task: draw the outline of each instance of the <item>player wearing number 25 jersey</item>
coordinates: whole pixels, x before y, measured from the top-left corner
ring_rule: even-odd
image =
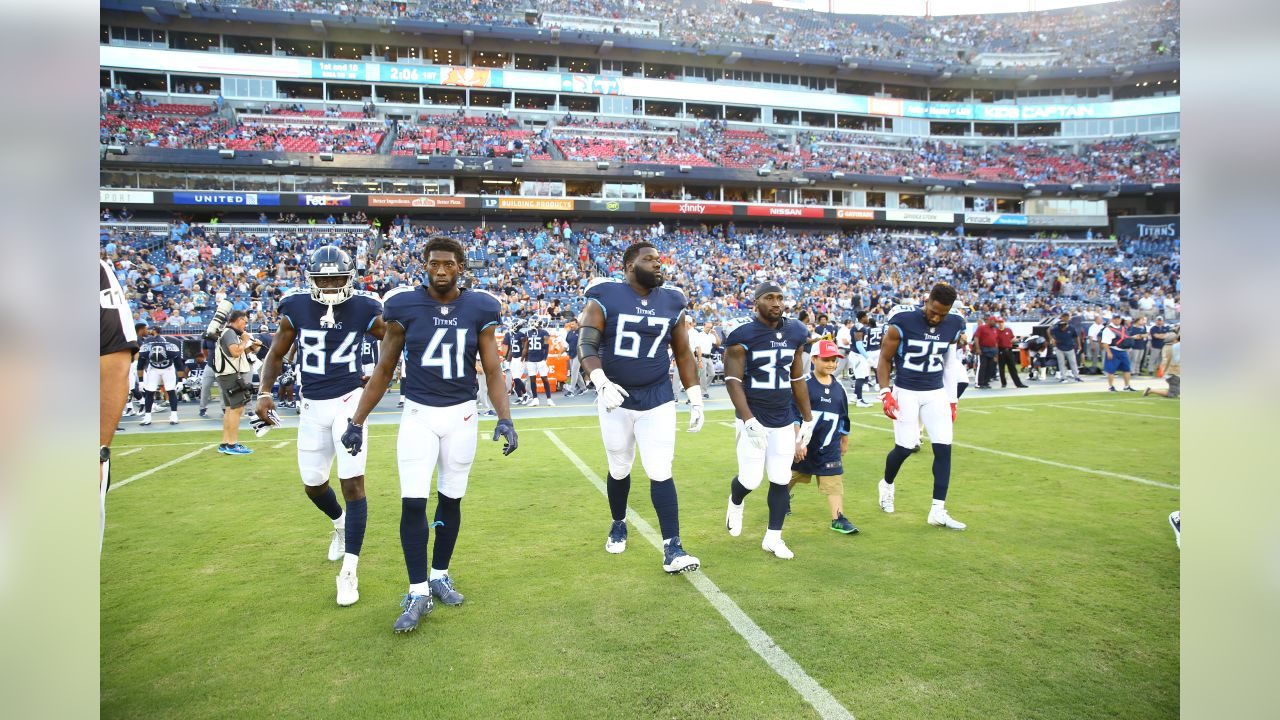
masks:
[[[902,464],[919,444],[921,423],[928,431],[933,451],[933,502],[928,518],[929,524],[963,530],[965,525],[951,518],[945,509],[951,471],[951,445],[956,403],[957,380],[953,377],[955,344],[965,329],[964,317],[950,310],[956,299],[955,289],[948,284],[938,283],[922,306],[905,305],[894,308],[887,317],[877,372],[881,387],[880,394],[886,416],[894,420],[895,445],[886,458],[885,474],[879,485],[880,505],[885,512],[894,512],[895,479]],[[891,365],[896,375],[890,385]]]
[[[351,452],[359,452],[364,421],[385,392],[401,353],[406,357],[402,383],[405,401],[396,446],[402,501],[400,535],[410,587],[402,602],[403,612],[393,625],[394,632],[411,632],[433,607],[433,597],[449,606],[464,602],[448,571],[460,527],[462,502],[477,449],[478,422],[476,357],[482,361],[490,398],[500,418],[493,439],[506,438],[505,455],[516,449],[517,439],[507,406],[495,335],[501,309],[498,300],[487,292],[458,288],[458,279],[466,265],[463,246],[447,237],[434,237],[425,248],[428,284],[394,289],[384,299],[386,330],[381,357],[369,380],[367,392],[341,441]],[[437,504],[432,527],[438,528],[428,571],[427,550],[430,534],[426,513],[433,472],[436,476]]]
[[[309,290],[286,293],[279,306],[280,323],[263,366],[256,411],[260,420],[270,421],[275,415],[271,387],[281,373],[284,355],[296,344],[296,371],[301,387],[301,404],[297,442],[298,465],[307,497],[334,522],[328,560],[344,560],[337,580],[339,605],[351,605],[358,600],[357,566],[367,522],[367,505],[363,484],[367,453],[353,455],[337,451],[341,436],[355,410],[362,391],[361,342],[366,333],[379,337],[383,336],[382,308],[377,296],[353,289],[354,270],[349,254],[334,245],[314,250],[306,267]],[[345,513],[328,481],[335,456],[346,508]]]
[[[607,494],[613,521],[605,545],[606,552],[617,554],[625,551],[627,534],[625,519],[635,453],[638,446],[644,470],[650,481],[650,495],[663,537],[663,569],[670,574],[698,570],[699,560],[684,551],[679,536],[678,498],[672,474],[676,420],[675,400],[668,370],[673,352],[681,379],[690,394],[691,406],[690,433],[700,430],[703,422],[702,397],[684,318],[686,299],[681,291],[665,287],[659,255],[652,244],[641,242],[630,245],[624,253],[625,281],[601,280],[588,287],[577,343],[582,365],[597,389],[599,421],[608,462]]]

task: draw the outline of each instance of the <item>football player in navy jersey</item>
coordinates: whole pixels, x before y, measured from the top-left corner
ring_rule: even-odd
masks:
[[[505,342],[507,347],[508,363],[508,370],[512,379],[512,386],[514,390],[516,403],[523,405],[530,403],[533,399],[530,393],[526,391],[524,381],[526,371],[524,358],[527,350],[527,336],[524,323],[517,321],[512,324],[510,331],[506,333]]]
[[[555,406],[551,393],[549,368],[547,360],[551,338],[550,334],[542,325],[540,320],[535,319],[530,321],[525,335],[524,350],[524,365],[529,381],[529,388],[532,399],[531,405],[535,407],[539,405],[539,400],[537,396],[537,380],[541,379],[546,397],[547,405],[553,407]]]
[[[598,415],[609,468],[606,489],[613,521],[604,547],[608,553],[623,553],[627,539],[626,516],[632,468],[638,446],[644,471],[650,480],[650,494],[663,538],[663,569],[670,574],[698,570],[699,560],[684,551],[680,539],[678,499],[672,472],[676,427],[676,403],[669,374],[672,353],[692,406],[688,432],[699,432],[704,420],[703,395],[683,318],[687,302],[682,291],[666,287],[658,251],[648,241],[630,244],[623,254],[624,281],[600,279],[587,287],[585,307],[579,319],[578,351],[583,366],[597,390]]]
[[[367,379],[371,374],[378,361],[379,353],[379,338],[372,335],[366,332],[361,343],[360,354],[361,364],[363,376]]]
[[[800,447],[808,447],[815,425],[811,411],[804,354],[811,333],[799,320],[783,317],[784,294],[779,286],[766,282],[758,286],[754,292],[755,316],[732,325],[725,342],[725,386],[735,409],[738,475],[731,481],[726,526],[731,536],[739,536],[742,532],[745,496],[758,488],[767,472],[769,483],[768,499],[769,519],[761,548],[784,560],[795,555],[782,540],[781,532],[788,507],[792,462]],[[794,424],[793,402],[800,412],[801,422],[797,430]]]
[[[381,304],[373,294],[353,289],[354,269],[349,254],[335,246],[325,246],[312,251],[305,271],[309,289],[286,292],[278,305],[279,326],[263,364],[256,409],[260,432],[264,423],[277,419],[271,389],[282,371],[283,360],[292,346],[297,348],[295,371],[300,384],[301,408],[297,438],[298,464],[306,496],[332,521],[333,529],[328,555],[329,561],[343,560],[337,579],[337,604],[347,607],[359,599],[357,569],[367,522],[367,504],[364,481],[367,452],[351,455],[337,449],[362,393],[362,371],[359,358],[361,340],[366,333],[381,338],[385,332]],[[346,511],[339,503],[328,481],[335,458]]]
[[[429,283],[415,287],[401,286],[384,296],[385,335],[380,357],[342,441],[352,453],[361,451],[364,421],[386,391],[402,351],[405,355],[404,393],[405,403],[398,435],[397,455],[402,501],[400,535],[410,587],[402,602],[403,611],[392,626],[395,633],[412,631],[433,607],[433,596],[448,605],[460,605],[464,597],[454,586],[448,570],[462,520],[460,507],[476,452],[478,427],[476,360],[480,357],[491,400],[499,416],[492,440],[505,439],[504,456],[516,450],[517,440],[503,385],[495,331],[500,321],[501,303],[486,291],[459,288],[458,280],[466,264],[464,248],[453,238],[434,236],[423,252]],[[428,571],[427,552],[429,529],[426,513],[433,471],[437,470],[437,506],[431,527],[438,528]]]
[[[831,518],[831,529],[842,534],[853,534],[859,531],[843,514],[843,478],[842,457],[847,452],[850,427],[847,394],[835,374],[842,354],[834,342],[822,339],[814,348],[812,359],[814,371],[806,382],[815,424],[809,444],[797,448],[797,459],[792,465],[790,489],[799,483],[808,483],[816,474],[820,493],[827,497]],[[795,424],[799,424],[799,408],[793,404],[793,411],[796,415]]]
[[[903,463],[919,445],[921,423],[928,432],[933,450],[933,502],[928,517],[928,524],[962,530],[967,526],[950,517],[945,507],[951,472],[951,447],[956,410],[958,379],[954,377],[958,363],[954,362],[955,344],[966,328],[963,316],[951,311],[957,295],[955,289],[946,283],[937,283],[923,305],[900,305],[891,310],[886,321],[877,371],[881,387],[880,395],[885,415],[894,421],[895,445],[886,458],[884,478],[879,482],[879,503],[884,512],[894,513],[895,479]]]
[[[159,328],[153,328],[151,336],[140,340],[140,348],[138,354],[138,369],[142,374],[141,385],[144,396],[144,408],[140,425],[150,425],[152,421],[151,414],[156,392],[161,385],[165,388],[170,409],[169,424],[174,425],[178,424],[177,407],[178,403],[177,390],[178,367],[182,365],[182,351],[177,343],[160,335]]]

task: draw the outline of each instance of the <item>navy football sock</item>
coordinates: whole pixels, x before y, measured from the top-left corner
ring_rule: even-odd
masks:
[[[332,487],[327,487],[324,493],[317,496],[309,496],[313,503],[332,520],[336,520],[342,516],[342,508],[338,501],[335,493]]]
[[[367,498],[361,498],[357,500],[347,501],[346,506],[345,533],[345,553],[357,556],[360,554],[367,524]]]
[[[731,499],[734,505],[741,505],[745,498],[751,491],[745,488],[739,481],[736,475],[731,482]]]
[[[523,397],[527,394],[523,380],[517,378],[513,380],[513,386],[515,390],[517,398]]]
[[[897,475],[904,461],[912,454],[912,450],[895,444],[894,448],[889,452],[886,458],[884,477],[885,483],[892,484],[895,480]]]
[[[951,471],[951,452],[952,446],[948,444],[932,443],[932,448],[934,459],[932,468],[934,480],[933,500],[945,501],[949,487]]]
[[[442,571],[448,569],[460,528],[460,498],[451,498],[442,494],[438,494],[437,507],[432,525],[436,530],[436,538],[432,553],[431,569]]]
[[[544,389],[545,395],[549,400],[552,396],[550,385],[549,378],[543,376],[542,382]]]
[[[768,530],[781,530],[789,505],[789,490],[787,486],[770,482],[767,498],[769,513]]]
[[[400,537],[410,584],[426,583],[428,579],[427,547],[429,538],[429,529],[426,517],[427,498],[402,498],[402,513],[400,525]]]
[[[178,407],[178,401],[177,392],[174,390],[168,390],[168,398],[170,410],[176,412]]]
[[[673,478],[666,481],[651,481],[650,486],[651,498],[659,523],[663,540],[680,535],[677,493]]]
[[[154,401],[155,393],[154,391],[144,391],[144,413],[151,413],[152,411]]]
[[[625,519],[631,480],[630,475],[617,480],[608,474],[606,483],[607,495],[613,520],[618,521]]]
[[[863,388],[867,381],[863,378],[857,378],[855,381],[855,396],[858,401],[863,401]]]

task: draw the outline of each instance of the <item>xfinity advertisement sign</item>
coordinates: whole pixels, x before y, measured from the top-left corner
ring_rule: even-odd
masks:
[[[1162,216],[1124,216],[1115,218],[1115,231],[1118,236],[1139,239],[1180,239],[1180,216],[1174,215],[1164,215]]]

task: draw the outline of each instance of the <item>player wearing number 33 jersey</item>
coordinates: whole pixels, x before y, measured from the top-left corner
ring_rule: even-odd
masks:
[[[894,420],[895,445],[886,458],[885,474],[879,485],[880,505],[885,512],[894,512],[895,479],[903,463],[920,443],[922,423],[929,434],[933,451],[933,501],[928,518],[929,524],[963,530],[965,525],[951,518],[945,508],[951,473],[951,449],[956,402],[957,380],[951,376],[957,364],[953,362],[956,342],[965,329],[964,317],[950,310],[956,299],[955,288],[939,282],[923,305],[904,305],[894,308],[887,317],[877,372],[881,387],[880,394],[886,416]],[[895,372],[894,382],[890,384],[890,365]]]

